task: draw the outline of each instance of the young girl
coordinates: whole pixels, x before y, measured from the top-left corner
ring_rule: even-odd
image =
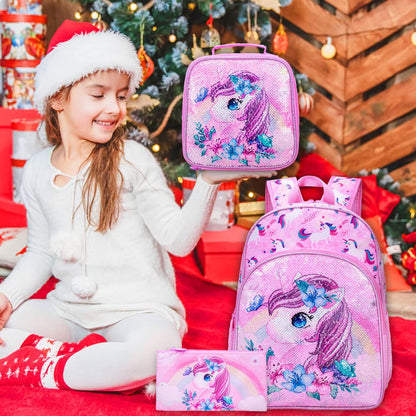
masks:
[[[47,140],[50,146],[34,156],[25,166],[21,195],[27,209],[29,237],[27,251],[0,288],[0,384],[17,384],[69,389],[119,391],[140,387],[155,376],[156,351],[180,346],[186,328],[184,307],[176,295],[174,272],[167,252],[182,256],[193,250],[209,218],[219,183],[244,177],[271,176],[264,172],[202,172],[190,198],[182,209],[176,205],[159,166],[149,151],[135,142],[124,140],[120,126],[126,114],[126,102],[141,80],[140,66],[133,43],[120,33],[98,31],[92,24],[65,21],[51,40],[47,54],[37,69],[35,102],[44,119]],[[28,300],[52,275],[59,280],[54,290],[43,300]]]

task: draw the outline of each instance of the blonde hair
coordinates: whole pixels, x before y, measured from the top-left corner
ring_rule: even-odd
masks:
[[[119,168],[120,161],[124,153],[124,145],[125,133],[123,128],[120,125],[115,131],[110,141],[104,144],[96,143],[88,158],[84,163],[90,162],[90,166],[82,191],[82,202],[85,210],[88,223],[96,227],[96,231],[105,232],[109,230],[112,226],[118,220],[120,207],[120,196],[123,183],[123,178]],[[58,101],[62,102],[68,99],[71,88],[69,85],[58,92],[48,99],[45,112],[44,119],[45,126],[48,143],[54,146],[58,146],[62,144],[62,140],[57,111],[53,108],[52,103]],[[98,222],[97,224],[93,217],[93,205],[98,193],[100,196],[100,208]]]

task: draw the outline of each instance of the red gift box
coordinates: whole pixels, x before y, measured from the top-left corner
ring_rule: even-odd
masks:
[[[238,280],[241,258],[247,235],[249,230],[238,226],[234,226],[229,229],[222,231],[206,231],[202,236],[196,247],[197,257],[199,262],[205,279],[215,283],[235,286]]]

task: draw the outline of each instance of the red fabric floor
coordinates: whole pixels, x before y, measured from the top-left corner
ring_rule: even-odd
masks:
[[[145,398],[143,394],[137,393],[130,395],[111,393],[98,393],[50,390],[39,388],[15,387],[1,387],[0,392],[0,416],[120,416],[175,415],[187,413],[156,412],[155,407],[155,400]],[[177,275],[178,292],[187,309],[189,330],[184,340],[184,347],[200,349],[227,349],[228,326],[235,300],[235,291],[203,281],[201,274],[192,255],[182,259],[173,259]],[[382,405],[376,409],[365,411],[313,411],[291,410],[269,410],[266,414],[284,416],[326,415],[332,416],[357,414],[365,416],[416,416],[416,321],[410,321],[399,318],[390,318],[393,348],[393,375]],[[50,288],[49,284],[35,296],[43,297]],[[265,414],[249,412],[234,412],[243,415]]]

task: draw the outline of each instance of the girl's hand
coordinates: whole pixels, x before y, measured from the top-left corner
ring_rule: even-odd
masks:
[[[200,174],[204,181],[210,184],[220,184],[224,182],[232,181],[236,181],[244,179],[257,178],[263,177],[270,178],[277,175],[277,171],[239,171],[207,170],[203,170]]]
[[[2,329],[8,320],[12,312],[12,306],[8,298],[2,293],[0,293],[0,329]],[[0,337],[0,344],[4,342],[3,341]]]

